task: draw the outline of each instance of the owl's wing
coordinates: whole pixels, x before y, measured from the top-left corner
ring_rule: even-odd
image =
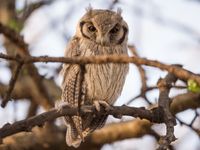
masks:
[[[62,101],[72,107],[78,107],[79,102],[81,97],[82,91],[81,93],[83,86],[82,88],[81,81],[81,73],[80,66],[75,64],[64,64],[62,70],[63,75],[62,90]],[[80,145],[82,136],[82,120],[80,116],[73,116],[71,117],[65,116],[65,121],[67,126],[66,141],[69,146],[71,145],[75,146],[75,147]],[[69,44],[66,50],[65,57],[70,57],[79,56],[80,54],[79,46],[79,42],[77,38],[73,38],[69,43]]]
[[[77,90],[81,87],[79,87],[80,83],[79,84],[80,73],[80,69],[79,65],[73,64],[63,64],[63,67],[61,71],[63,75],[62,90],[62,100],[68,104],[69,105],[73,107],[77,107],[78,102],[77,101],[77,95],[79,95],[79,93],[77,93],[81,90]],[[80,55],[79,51],[79,43],[78,38],[73,38],[69,43],[69,44],[65,52],[65,57],[73,57],[78,56]]]

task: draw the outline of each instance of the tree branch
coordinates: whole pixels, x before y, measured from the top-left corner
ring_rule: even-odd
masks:
[[[0,22],[0,33],[4,34],[7,38],[8,38],[19,47],[22,49],[20,49],[24,54],[28,55],[28,44],[25,43],[23,37],[14,30],[4,25]]]
[[[133,63],[139,65],[145,65],[154,67],[159,68],[159,69],[168,71],[168,72],[173,74],[178,78],[182,80],[187,81],[188,79],[192,79],[196,81],[199,85],[200,83],[200,76],[187,70],[177,66],[171,65],[167,65],[158,61],[146,59],[146,58],[133,57],[129,57],[126,55],[103,55],[99,56],[81,57],[50,57],[46,56],[34,57],[30,57],[30,56],[22,58],[17,58],[14,56],[9,56],[2,53],[0,53],[0,58],[18,62],[22,62],[25,64],[40,62],[45,62],[45,63],[49,62],[54,63],[58,63],[79,64],[96,64],[115,63]]]
[[[142,85],[140,91],[140,97],[141,97],[149,104],[151,104],[151,102],[147,99],[146,94],[147,89],[148,91],[147,86],[147,80],[146,73],[144,69],[141,65],[136,65],[140,74],[141,81]],[[134,56],[139,57],[137,53],[136,48],[133,46],[129,45],[128,47],[131,51]],[[132,101],[129,101],[130,104]],[[134,100],[133,98],[132,100]]]
[[[176,139],[174,135],[174,126],[176,125],[176,121],[175,118],[170,111],[170,101],[169,94],[171,87],[172,83],[175,83],[177,79],[174,75],[169,73],[164,79],[160,79],[158,82],[158,85],[160,93],[159,97],[158,106],[161,111],[160,115],[164,117],[164,122],[166,125],[166,132],[167,132],[165,136],[160,138],[159,142],[160,146],[159,146],[158,150],[167,150],[170,146],[171,142],[172,142]]]
[[[0,137],[3,138],[10,135],[23,131],[30,131],[34,126],[38,126],[43,125],[46,121],[50,121],[56,118],[67,115],[69,116],[76,115],[78,111],[78,108],[72,108],[68,106],[64,106],[60,109],[53,109],[47,112],[45,112],[41,114],[24,120],[18,121],[12,124],[5,124],[0,130]],[[93,113],[97,115],[108,114],[108,115],[119,116],[126,115],[134,117],[144,118],[154,122],[162,122],[162,118],[161,120],[160,118],[156,120],[154,117],[154,112],[150,110],[146,110],[145,108],[140,108],[124,106],[111,106],[109,110],[100,109],[102,110],[99,112],[97,112],[94,106],[81,106],[80,111],[80,115],[86,113]]]
[[[0,149],[3,150],[8,150],[8,148],[12,150],[14,149],[17,150],[25,149],[38,150],[64,150],[62,149],[69,150],[75,150],[75,149],[66,145],[65,138],[66,130],[61,130],[63,129],[56,127],[58,126],[49,127],[47,123],[43,128],[36,127],[32,129],[32,133],[21,132],[12,136],[7,137],[3,139],[3,144],[0,145]],[[109,143],[113,142],[130,138],[138,138],[143,136],[147,134],[153,135],[156,139],[158,138],[156,133],[151,129],[151,125],[152,125],[149,121],[145,120],[135,119],[134,120],[125,122],[114,123],[106,125],[103,128],[96,130],[87,137],[87,140],[79,146],[76,150],[90,149],[95,150],[100,150],[103,144]],[[9,142],[11,141],[18,141],[16,142]]]
[[[2,100],[1,106],[4,107],[5,107],[10,98],[16,82],[20,72],[23,65],[23,63],[18,63],[16,67],[16,69],[13,73],[12,77],[10,81],[8,89],[5,93],[5,95]]]
[[[39,104],[40,104],[46,109],[52,108],[53,106],[53,101],[49,96],[47,93],[46,89],[45,89],[43,84],[42,83],[42,78],[38,72],[37,68],[32,64],[29,64],[25,66],[25,69],[26,67],[30,78],[30,83],[33,83],[34,87],[34,89],[36,92],[38,96],[33,99],[39,99]],[[28,50],[28,44],[24,41],[23,36],[22,36],[14,30],[6,26],[1,23],[0,24],[0,33],[4,34],[6,37],[18,47],[20,48],[18,49],[16,49],[18,54],[20,54],[22,61],[23,59],[25,57],[31,57]],[[23,61],[19,62],[19,63],[23,63]]]
[[[171,110],[172,114],[176,114],[177,113],[185,110],[189,108],[194,109],[199,108],[200,106],[200,95],[199,93],[195,93],[190,92],[182,94],[181,94],[174,97],[173,98],[170,105],[170,112]]]
[[[21,18],[24,23],[25,19],[26,21],[27,19],[33,12],[39,8],[41,8],[43,6],[48,5],[55,1],[56,0],[43,0],[33,3],[30,4],[26,7],[24,9],[22,12],[23,12],[22,18]]]
[[[100,144],[110,143],[121,140],[131,138],[138,138],[143,136],[147,134],[151,134],[156,137],[157,136],[151,128],[152,123],[147,120],[143,119],[144,120],[136,119],[135,120],[124,122],[109,124],[104,127],[104,128],[97,130],[91,134],[91,135],[89,138],[93,143]]]

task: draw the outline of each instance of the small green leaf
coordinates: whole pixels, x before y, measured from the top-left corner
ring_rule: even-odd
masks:
[[[13,19],[9,21],[8,26],[17,32],[20,32],[21,31],[23,27],[21,23],[20,22]]]
[[[188,85],[187,89],[192,92],[196,93],[200,93],[200,85],[195,81],[191,79],[190,78],[187,82],[187,87]]]

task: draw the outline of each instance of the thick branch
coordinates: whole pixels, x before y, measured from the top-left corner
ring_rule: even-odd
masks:
[[[107,125],[103,128],[99,130],[97,130],[93,133],[92,133],[90,137],[89,137],[93,143],[100,144],[111,143],[117,141],[118,141],[129,138],[138,138],[143,136],[147,134],[151,134],[154,136],[156,136],[151,128],[151,124],[152,125],[148,120],[144,120],[136,119],[135,120],[124,122],[117,123],[113,124],[109,124]]]
[[[71,147],[67,147],[65,140],[65,130],[62,130],[56,126],[52,128],[46,125],[42,128],[40,128],[36,127],[32,129],[32,133],[21,132],[12,136],[7,137],[3,139],[3,144],[0,145],[0,149],[3,150],[19,150],[24,149],[41,150],[45,149],[46,150],[75,150],[75,149]],[[91,134],[89,136],[85,142],[81,144],[79,148],[77,150],[89,149],[96,150],[100,150],[103,144],[109,143],[129,138],[136,138],[141,137],[147,134],[152,134],[153,136],[157,136],[151,128],[151,124],[152,125],[149,121],[145,120],[136,119],[134,120],[125,122],[115,123],[109,124],[98,130],[96,130]],[[12,141],[18,141],[16,142],[10,142]]]
[[[23,131],[29,131],[35,126],[39,126],[44,124],[44,122],[53,120],[53,119],[66,115],[70,116],[75,115],[77,114],[78,110],[77,108],[72,108],[68,106],[64,106],[61,110],[55,109],[53,109],[47,112],[45,112],[41,114],[22,121],[18,121],[12,124],[7,124],[3,126],[0,130],[0,137],[3,138],[10,135]],[[110,110],[103,110],[102,108],[100,112],[96,112],[95,108],[92,106],[81,106],[80,113],[93,113],[97,115],[108,114],[115,116],[120,116],[125,115],[147,119],[151,121],[157,122],[161,122],[161,120],[155,120],[153,117],[154,115],[152,111],[144,109],[145,108],[139,108],[124,106],[114,106],[109,109]]]
[[[164,122],[166,125],[166,136],[162,137],[161,138],[159,141],[160,145],[158,149],[161,150],[167,150],[170,146],[171,142],[172,142],[176,139],[174,135],[174,126],[176,125],[176,121],[174,117],[170,111],[170,101],[169,94],[171,87],[172,83],[176,82],[177,78],[172,74],[169,73],[164,79],[160,79],[158,82],[159,92],[160,90],[159,100],[158,104],[160,109],[162,112],[161,114],[164,114],[162,115],[164,118]]]
[[[66,106],[62,111],[59,111],[55,109],[50,110],[50,111],[28,119],[16,122],[14,124],[10,125],[4,125],[0,130],[0,135],[2,138],[19,132],[24,131],[29,131],[35,126],[44,124],[44,122],[49,121],[61,116],[66,115],[72,115],[76,114],[78,110],[74,108],[70,108]],[[137,108],[125,106],[121,106],[116,107],[112,107],[112,109],[107,111],[106,113],[117,116],[125,115],[129,115],[135,117],[145,118],[151,121],[152,117],[155,123],[157,119],[158,123],[164,120],[159,120],[160,118],[155,118],[156,111],[150,110],[145,110],[142,108]],[[81,106],[81,113],[94,111],[94,108],[91,106]],[[120,137],[122,133],[118,132],[119,133],[111,133],[117,136],[115,136],[111,138],[112,139],[106,142],[110,142],[118,140],[116,137]],[[175,110],[179,108],[180,107],[172,103],[171,106],[171,110]],[[138,132],[133,131],[128,133],[132,134],[130,133],[136,134],[132,136],[137,138],[137,133],[138,134],[142,136],[139,130]],[[103,143],[104,140],[98,140],[95,138],[96,143]],[[99,132],[97,130],[97,134],[93,136],[96,137],[97,135],[101,137]],[[178,99],[180,106],[181,104],[182,99]],[[183,108],[185,109],[190,108],[190,105],[187,105],[188,106]],[[101,111],[99,115],[106,112],[102,111],[104,112]],[[171,111],[174,113],[179,113],[176,111]],[[103,134],[104,134],[103,129],[105,128],[101,129],[102,133]],[[183,109],[179,110],[183,112]],[[92,112],[94,113],[99,114],[96,112]],[[176,100],[176,97],[173,99]],[[125,137],[123,138],[127,138],[129,137]]]
[[[96,64],[115,63],[133,63],[139,65],[145,65],[160,68],[161,70],[165,70],[173,74],[178,78],[187,81],[188,79],[192,79],[195,80],[199,85],[200,83],[200,76],[189,71],[180,67],[171,65],[167,65],[163,63],[157,61],[151,60],[145,58],[133,57],[129,57],[126,55],[106,55],[100,56],[80,57],[50,57],[46,56],[34,57],[24,57],[23,59],[14,57],[15,56],[10,56],[0,53],[0,58],[19,62],[23,62],[24,64],[40,62],[51,62],[55,63],[56,62],[72,64]]]
[[[170,111],[173,113],[171,114],[175,114],[177,113],[185,110],[189,108],[191,109],[195,109],[200,107],[200,95],[199,93],[195,93],[189,92],[190,93],[186,93],[178,95],[174,97],[173,97],[172,101],[170,105]]]

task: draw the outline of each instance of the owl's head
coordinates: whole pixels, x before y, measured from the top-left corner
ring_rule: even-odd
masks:
[[[128,26],[126,22],[123,19],[121,15],[121,11],[114,12],[114,11],[107,10],[95,9],[90,8],[86,13],[81,19],[79,22],[77,29],[76,35],[79,37],[87,39],[96,43],[100,45],[106,46],[113,45],[126,44],[127,42],[128,30]]]

